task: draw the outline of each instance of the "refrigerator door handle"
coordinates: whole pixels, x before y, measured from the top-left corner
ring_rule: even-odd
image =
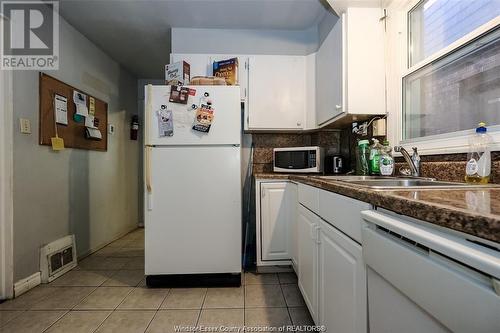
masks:
[[[152,90],[152,86],[153,85],[149,84],[146,87],[146,96],[145,117],[145,134],[144,136],[145,140],[145,144],[148,145],[150,141],[150,124],[152,117],[152,99],[153,95]]]
[[[152,192],[151,171],[151,149],[153,149],[149,146],[145,148],[145,177],[147,194],[147,208],[148,210],[152,210],[153,205],[152,204]]]

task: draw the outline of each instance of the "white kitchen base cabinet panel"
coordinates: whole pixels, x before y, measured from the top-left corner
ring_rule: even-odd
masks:
[[[256,214],[257,248],[257,266],[282,265],[288,265],[292,264],[292,260],[297,257],[296,250],[296,240],[297,234],[296,229],[297,207],[297,184],[287,181],[256,180],[256,205],[257,209]]]
[[[286,200],[286,183],[266,183],[261,185],[261,230],[262,260],[285,260],[291,258],[288,247],[289,242],[287,237],[288,233],[288,209],[287,205],[289,204]]]
[[[320,218],[303,206],[299,204],[297,221],[298,233],[298,285],[307,306],[314,321],[318,323],[318,246],[319,238]]]
[[[328,332],[340,332],[367,333],[367,296],[365,267],[362,257],[362,250],[361,246],[329,224],[321,220],[319,240],[319,272],[318,276],[319,300],[319,325],[324,325]]]

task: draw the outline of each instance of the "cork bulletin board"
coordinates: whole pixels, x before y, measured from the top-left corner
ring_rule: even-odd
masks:
[[[59,137],[64,139],[64,144],[66,148],[72,148],[102,151],[107,151],[107,132],[108,120],[107,103],[95,98],[95,116],[99,121],[97,128],[99,129],[102,135],[102,140],[97,140],[87,139],[85,135],[85,122],[77,122],[72,118],[76,112],[76,107],[73,101],[73,93],[75,90],[87,95],[87,107],[89,107],[89,97],[93,97],[84,91],[77,89],[46,74],[40,72],[39,79],[39,141],[40,145],[51,145],[51,138],[56,136],[55,126],[57,126],[57,132]],[[67,98],[67,111],[68,125],[55,124],[54,99],[56,94]]]

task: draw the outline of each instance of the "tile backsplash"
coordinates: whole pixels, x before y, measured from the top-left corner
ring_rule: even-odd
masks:
[[[435,178],[439,180],[448,181],[463,182],[464,180],[465,170],[467,158],[467,154],[448,154],[444,155],[433,155],[421,156],[421,176]],[[500,152],[492,152],[492,164],[490,182],[493,183],[500,184]],[[396,159],[396,171],[402,166],[405,165],[403,158],[401,157]]]
[[[317,146],[325,148],[326,154],[336,154],[340,152],[341,148],[340,140],[341,136],[341,132],[337,130],[325,130],[309,133],[256,133],[252,134],[252,139],[254,147],[253,160],[253,173],[272,172],[273,168],[273,148],[286,147]]]

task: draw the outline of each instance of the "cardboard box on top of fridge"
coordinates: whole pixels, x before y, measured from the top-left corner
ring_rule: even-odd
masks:
[[[213,75],[216,77],[224,78],[227,85],[238,85],[238,58],[232,58],[227,60],[217,61],[213,62]]]
[[[180,61],[178,62],[165,65],[165,80],[167,85],[189,85],[190,79],[190,64],[184,61]]]

